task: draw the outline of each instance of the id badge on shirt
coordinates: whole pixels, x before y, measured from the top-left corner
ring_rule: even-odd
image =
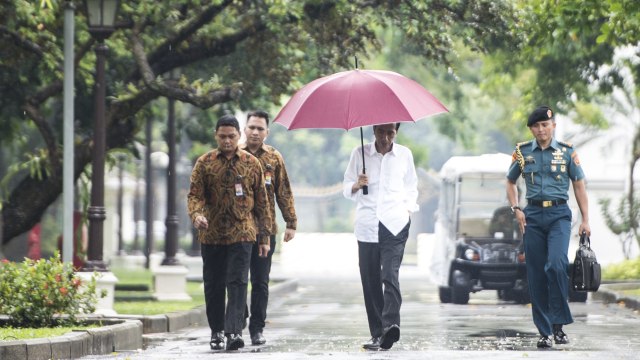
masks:
[[[271,185],[272,183],[272,166],[269,164],[266,165],[265,178],[265,185]]]
[[[244,194],[242,185],[241,180],[242,178],[239,174],[236,179],[235,188],[235,195],[238,196],[243,196]]]

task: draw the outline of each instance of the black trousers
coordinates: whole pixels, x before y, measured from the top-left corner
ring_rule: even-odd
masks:
[[[248,276],[251,253],[253,242],[241,242],[228,245],[214,245],[202,244],[201,251],[203,262],[203,279],[207,319],[212,332],[223,331],[227,334],[242,334],[244,310],[246,304]],[[226,310],[225,312],[225,295],[227,299]]]
[[[276,235],[270,236],[270,250],[267,257],[259,257],[259,245],[257,241],[253,245],[250,266],[251,298],[249,325],[249,330],[250,334],[254,334],[258,332],[262,332],[265,325],[266,316],[269,294],[269,287],[270,273],[272,261],[272,256],[276,246]],[[244,316],[249,316],[248,308]]]
[[[399,269],[403,258],[405,245],[409,234],[410,220],[403,230],[395,236],[381,223],[379,224],[378,243],[370,243],[358,241],[359,263],[361,280],[370,332],[372,337],[380,337],[386,327],[395,324],[400,326],[400,308],[402,301],[399,284]]]

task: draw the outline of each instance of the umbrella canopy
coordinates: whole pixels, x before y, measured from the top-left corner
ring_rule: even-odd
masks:
[[[417,82],[395,72],[378,70],[356,70],[337,73],[314,80],[299,90],[282,109],[273,121],[289,129],[318,128],[334,128],[348,130],[357,127],[376,125],[394,122],[413,122],[423,118],[448,111],[442,103]]]

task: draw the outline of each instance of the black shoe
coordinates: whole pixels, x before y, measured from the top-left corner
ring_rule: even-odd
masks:
[[[373,350],[377,351],[380,347],[380,337],[372,337],[370,340],[370,342],[363,344],[362,347],[367,350]]]
[[[211,335],[210,346],[212,351],[213,350],[222,350],[224,347],[224,336],[223,332],[216,332]]]
[[[398,341],[400,337],[400,330],[399,326],[394,324],[388,327],[384,332],[380,340],[380,348],[386,350],[390,349],[394,343]]]
[[[262,345],[266,343],[266,340],[263,335],[262,332],[257,332],[251,335],[251,341],[252,345]]]
[[[544,336],[541,336],[537,343],[537,347],[540,348],[551,348],[552,346],[552,341],[550,337],[548,336],[542,335]]]
[[[237,350],[244,347],[244,341],[241,336],[240,334],[229,334],[228,336],[227,334],[227,339],[226,350]]]
[[[567,335],[563,332],[562,327],[562,326],[557,327],[554,325],[553,337],[554,337],[555,344],[567,344],[569,343],[569,339]]]

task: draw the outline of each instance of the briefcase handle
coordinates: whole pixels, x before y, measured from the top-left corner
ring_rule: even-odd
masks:
[[[584,232],[580,235],[580,245],[583,245],[589,248],[590,248],[590,238],[587,234],[586,231],[582,231]]]

